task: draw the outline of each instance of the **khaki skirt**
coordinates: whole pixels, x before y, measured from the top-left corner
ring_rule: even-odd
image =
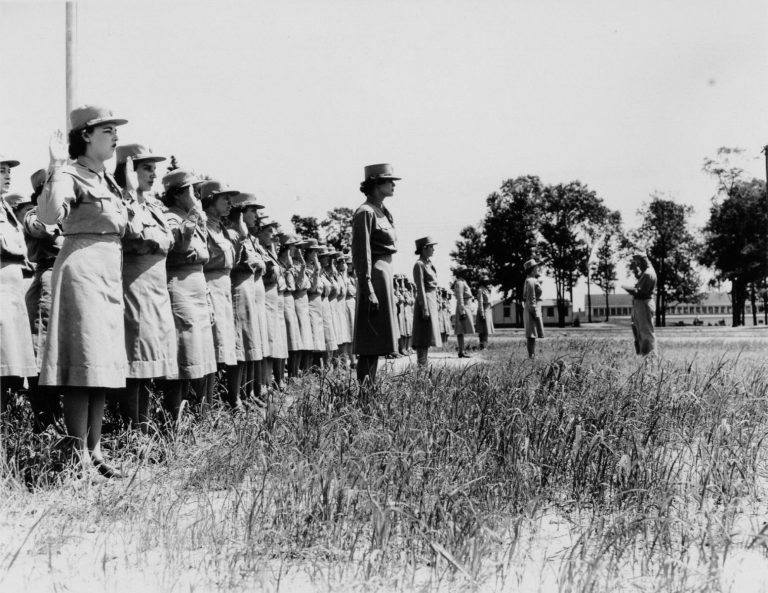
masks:
[[[125,387],[127,360],[125,353],[122,269],[122,247],[118,235],[83,234],[66,236],[54,266],[52,278],[52,304],[46,341],[43,349],[40,379],[40,385],[115,388]]]
[[[230,269],[219,269],[204,272],[213,315],[213,326],[212,324],[214,346],[217,363],[231,366],[237,364],[235,329],[232,298],[232,288],[230,274]]]
[[[467,307],[465,307],[466,316],[463,320],[458,312],[458,308],[456,309],[454,321],[454,331],[456,335],[472,334],[475,333],[474,325],[471,313]]]
[[[256,322],[256,327],[258,334],[257,338],[260,340],[262,353],[263,358],[271,357],[267,316],[266,303],[266,293],[262,277],[260,275],[258,278],[254,277],[255,297]]]
[[[354,335],[354,328],[355,306],[356,297],[348,295],[345,300],[345,307],[347,322],[349,326],[349,330],[350,342],[352,342]]]
[[[523,318],[526,338],[544,338],[544,332],[540,308],[537,304],[535,312],[526,306],[524,306]]]
[[[479,310],[476,319],[476,329],[478,334],[490,335],[495,333],[495,327],[493,321],[493,310],[489,307],[484,310],[485,318],[481,317]]]
[[[351,343],[352,339],[351,331],[345,297],[343,295],[341,298],[337,298],[334,306],[337,318],[338,331],[337,334],[337,340],[338,344],[344,344]]]
[[[256,301],[256,287],[253,273],[234,271],[231,276],[232,282],[232,299],[235,330],[235,343],[236,357],[238,361],[257,361],[263,359],[263,349],[259,325]]]
[[[306,290],[298,290],[294,292],[294,299],[295,307],[301,338],[301,345],[300,350],[308,351],[312,351],[314,348],[311,317],[309,307],[309,299]]]
[[[174,324],[170,300],[167,288],[167,275],[164,255],[145,255],[125,254],[123,260],[123,286],[125,333],[125,345],[128,365],[127,378],[150,378],[176,376],[178,371],[176,329]]]
[[[216,371],[217,366],[211,321],[211,315],[208,302],[206,282],[201,263],[180,267],[167,269],[169,291],[173,316],[177,335],[179,376],[169,378],[192,379],[201,378]]]
[[[395,298],[393,288],[393,278],[392,259],[391,255],[374,256],[371,271],[371,282],[379,304],[378,311],[372,314],[369,310],[368,301],[358,283],[357,297],[356,301],[355,326],[353,349],[354,353],[362,355],[385,355],[397,351],[397,342],[399,335]]]
[[[321,297],[321,306],[325,344],[325,348],[328,352],[336,350],[339,347],[336,339],[335,320],[335,316],[330,302],[327,297]]]
[[[265,286],[265,305],[270,357],[280,359],[288,357],[287,338],[284,315],[284,308],[283,299],[278,289],[276,283],[267,288]]]
[[[303,349],[303,342],[300,329],[293,292],[289,291],[283,292],[284,312],[287,340],[287,347],[288,351],[298,351]]]
[[[413,330],[413,336],[412,343],[414,347],[422,348],[442,346],[441,332],[440,327],[440,314],[437,303],[435,291],[429,291],[425,293],[425,308],[430,314],[429,319],[424,319],[423,309],[417,301],[414,307]]]
[[[322,298],[319,294],[315,294],[308,297],[312,336],[312,346],[311,350],[317,352],[323,352],[326,350],[324,318],[322,304]]]
[[[0,376],[31,377],[37,375],[38,371],[27,309],[25,303],[25,292],[21,262],[11,262],[3,261],[0,265]]]
[[[37,267],[34,276],[25,296],[26,307],[29,317],[33,343],[38,368],[40,367],[43,349],[46,338],[52,303],[52,278],[53,272],[52,267]]]

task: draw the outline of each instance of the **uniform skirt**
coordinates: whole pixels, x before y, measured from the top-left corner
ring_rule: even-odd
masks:
[[[174,325],[170,299],[167,288],[167,275],[164,255],[144,255],[124,254],[123,263],[123,282],[125,337],[125,344],[128,366],[126,376],[132,378],[150,378],[176,376],[178,371],[176,329]]]
[[[338,349],[338,343],[336,339],[335,322],[335,316],[330,302],[327,297],[322,297],[321,301],[321,305],[325,344],[326,351],[332,351]]]
[[[349,331],[350,343],[352,342],[354,335],[354,323],[356,302],[356,297],[352,296],[347,296],[345,300],[345,309]]]
[[[215,372],[217,368],[206,282],[201,263],[167,270],[169,291],[173,316],[177,334],[178,356],[178,377],[168,378],[197,379]]]
[[[632,312],[631,318],[635,344],[636,354],[647,355],[655,350],[656,344],[654,324],[655,304],[653,299],[633,299]]]
[[[311,350],[318,352],[324,352],[326,348],[324,323],[323,319],[322,297],[318,294],[308,295],[309,312],[311,324],[312,340],[312,346]]]
[[[287,338],[285,324],[283,299],[281,295],[278,291],[277,284],[273,284],[268,288],[265,287],[265,304],[269,345],[270,357],[279,359],[288,358]]]
[[[465,307],[466,317],[462,319],[457,309],[455,313],[454,324],[454,331],[456,335],[473,334],[475,330],[471,312],[467,307]]]
[[[293,292],[289,291],[283,292],[284,314],[287,338],[287,347],[288,351],[296,351],[303,350],[304,346],[301,333],[296,309],[296,305]]]
[[[491,308],[486,308],[484,311],[485,317],[481,318],[479,309],[476,320],[476,329],[478,334],[490,335],[495,333],[495,327],[493,321],[493,312]]]
[[[235,329],[232,298],[232,287],[229,269],[219,269],[205,272],[205,277],[213,315],[213,337],[217,363],[231,366],[237,364]]]
[[[53,268],[52,281],[52,303],[47,336],[41,360],[40,385],[115,388],[124,387],[127,367],[124,334],[122,266],[122,247],[118,235],[83,234],[66,236]]]
[[[397,351],[397,340],[399,336],[397,321],[396,305],[394,300],[392,259],[391,255],[375,256],[372,263],[371,274],[371,282],[379,304],[378,312],[371,314],[369,310],[368,301],[363,295],[358,283],[355,318],[355,327],[353,351],[357,354],[364,355],[385,355]]]
[[[413,304],[406,303],[404,310],[404,319],[405,323],[404,336],[411,336],[413,332],[414,314],[414,309]]]
[[[53,272],[52,267],[37,267],[34,276],[25,296],[27,310],[29,317],[33,343],[37,365],[40,366],[42,353],[46,338],[52,303],[52,278]]]
[[[414,307],[413,332],[413,336],[412,343],[414,347],[421,348],[442,346],[440,326],[440,318],[435,291],[427,291],[425,294],[425,307],[423,310],[421,305],[417,301]],[[429,319],[424,319],[424,309],[429,312]]]
[[[27,309],[24,297],[25,293],[21,262],[9,262],[5,261],[0,264],[0,376],[6,376],[27,377],[36,376],[38,371]]]
[[[340,344],[344,344],[351,343],[352,340],[351,329],[345,297],[341,298],[337,298],[335,305],[339,328],[337,336],[337,342]]]
[[[257,278],[254,277],[254,288],[255,300],[254,300],[256,316],[256,326],[257,334],[256,338],[261,344],[262,358],[272,357],[270,346],[268,325],[266,303],[266,293],[262,277],[260,276]]]
[[[526,306],[524,307],[523,318],[526,338],[544,338],[544,332],[540,308],[537,304],[535,311],[530,309]]]
[[[253,273],[247,272],[233,271],[231,276],[232,284],[232,301],[235,331],[235,343],[236,357],[238,361],[257,361],[263,359],[263,348],[258,325],[256,301],[256,287]]]
[[[294,299],[296,314],[300,332],[301,344],[300,350],[310,351],[314,350],[314,346],[312,330],[312,324],[309,306],[309,300],[306,290],[298,290],[294,292]]]

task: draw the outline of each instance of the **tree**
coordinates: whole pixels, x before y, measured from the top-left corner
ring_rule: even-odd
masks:
[[[522,324],[521,312],[522,290],[526,275],[523,265],[528,259],[538,257],[538,228],[543,189],[543,185],[537,176],[522,176],[503,181],[499,191],[489,195],[486,200],[487,210],[483,225],[485,240],[485,246],[492,283],[500,287],[505,299],[510,299],[517,303],[516,312],[518,327]]]
[[[608,210],[598,196],[579,181],[547,187],[543,193],[540,228],[542,238],[539,249],[546,260],[545,264],[555,281],[558,315],[558,325],[564,328],[567,312],[565,295],[567,291],[571,304],[573,300],[572,292],[579,276],[587,275],[591,247],[589,240],[590,233],[594,233],[594,228],[603,224],[608,215]]]
[[[621,215],[619,211],[614,211],[607,217],[595,254],[595,258],[590,267],[591,280],[603,291],[605,298],[605,321],[609,321],[609,295],[615,288],[618,279],[616,258],[621,248],[622,228]]]
[[[653,194],[649,203],[645,204],[637,213],[643,218],[640,227],[630,233],[631,241],[646,252],[657,273],[656,314],[656,326],[665,326],[667,307],[680,302],[699,302],[703,296],[700,292],[701,280],[693,265],[701,247],[689,228],[689,221],[693,211],[692,207],[676,203],[658,194]]]
[[[172,155],[171,154],[169,163],[167,167],[167,172],[171,172],[174,170],[178,169],[179,167],[176,157]]]
[[[456,247],[448,254],[458,265],[466,267],[465,279],[471,285],[475,285],[489,278],[489,269],[490,259],[487,254],[482,224],[479,229],[474,226],[466,226],[460,232],[460,237],[456,242]]]
[[[348,251],[351,247],[352,225],[352,217],[354,212],[351,208],[343,207],[337,207],[327,213],[327,217],[319,224],[323,230],[327,242],[339,251]]]
[[[319,230],[320,225],[316,217],[310,217],[312,216],[305,217],[295,214],[291,216],[291,221],[297,234],[305,238],[313,238],[318,240],[320,239]]]
[[[763,281],[767,264],[766,257],[766,230],[768,226],[768,209],[766,205],[766,188],[764,182],[754,179],[748,181],[729,179],[729,183],[720,185],[720,191],[725,196],[721,199],[715,198],[710,209],[709,219],[704,228],[704,245],[700,257],[701,263],[714,269],[718,280],[727,280],[731,282],[732,316],[732,326],[743,325],[746,299],[750,296],[753,302],[753,312],[755,316],[755,286]]]

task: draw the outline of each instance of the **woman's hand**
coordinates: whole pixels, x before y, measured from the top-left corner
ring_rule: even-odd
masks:
[[[237,210],[237,214],[235,224],[235,229],[241,237],[248,237],[249,231],[245,223],[243,214],[243,210]]]
[[[51,135],[49,143],[49,149],[50,167],[53,168],[62,166],[66,164],[68,160],[68,146],[62,130],[58,129]]]
[[[430,313],[428,310],[424,310],[423,313],[423,319],[426,320],[430,320],[431,316],[430,317]]]
[[[133,162],[133,158],[129,156],[126,160],[125,167],[125,189],[131,196],[136,197],[140,204],[145,201],[144,195],[139,195],[138,189],[139,185],[138,175],[135,170]]]
[[[372,315],[378,313],[379,307],[379,302],[374,292],[371,292],[368,297],[368,311],[369,315]]]

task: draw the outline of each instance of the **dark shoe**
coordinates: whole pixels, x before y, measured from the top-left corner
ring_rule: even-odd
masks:
[[[465,353],[459,353],[458,358],[471,358],[471,356]]]
[[[113,467],[102,461],[95,461],[94,465],[100,474],[105,477],[108,478],[120,479],[123,478],[123,474],[119,471]]]

